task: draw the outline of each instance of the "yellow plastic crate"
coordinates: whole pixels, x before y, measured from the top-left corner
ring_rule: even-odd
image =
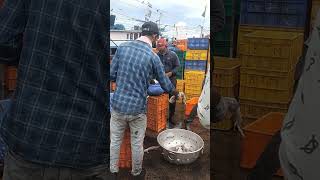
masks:
[[[252,26],[242,25],[239,27],[238,34],[237,51],[237,57],[240,57],[241,53],[242,55],[243,47],[245,47],[247,43],[248,45],[248,39],[244,37],[246,35],[253,32],[260,30],[264,31],[279,32],[287,32],[304,33],[304,28],[296,29],[298,28],[281,28],[277,27],[277,28],[270,27],[256,26]]]
[[[287,90],[292,89],[294,82],[294,78],[293,71],[286,73],[276,72],[272,71],[258,70],[245,68],[241,68],[240,84],[243,86],[257,88],[273,89],[278,90]]]
[[[211,61],[210,57],[211,59],[210,52],[210,48],[209,46],[208,57],[209,58],[207,58],[209,65]]]
[[[313,0],[312,3],[311,17],[310,24],[311,27],[310,31],[314,30],[313,29],[317,14],[317,13],[320,8],[320,1],[318,0]]]
[[[202,94],[198,93],[194,94],[190,93],[185,93],[186,97],[186,100],[189,100],[196,97],[198,97]]]
[[[185,81],[183,80],[177,80],[177,86],[176,87],[177,91],[182,92],[186,91],[185,90]]]
[[[202,90],[201,87],[185,87],[185,93],[188,94],[199,94],[200,95]]]
[[[223,57],[214,57],[214,64],[213,77],[213,81],[214,85],[222,87],[232,87],[237,84],[239,84],[240,68],[240,63],[239,59]]]
[[[288,101],[292,98],[293,92],[292,88],[288,90],[278,90],[270,89],[256,88],[246,87],[241,85],[240,88],[240,98],[255,101],[266,102],[277,103],[281,103],[290,102]]]
[[[202,87],[202,81],[195,81],[187,80],[185,83],[185,90],[188,89],[192,89],[190,88],[195,89],[201,89]]]
[[[231,97],[238,98],[239,96],[239,85],[236,85],[232,87],[222,87],[214,86],[217,90],[221,96],[227,97]]]
[[[274,32],[270,31],[255,31],[255,32],[248,34],[244,36],[248,41],[247,47],[245,47],[243,51],[244,55],[248,55],[262,57],[268,57],[279,58],[290,59],[294,58],[295,59],[300,55],[302,51],[303,41],[303,33],[298,33],[283,31]]]
[[[188,60],[205,60],[205,62],[208,58],[208,50],[188,50],[186,51],[186,55],[185,59]]]
[[[241,67],[244,68],[255,69],[260,71],[261,70],[278,72],[282,72],[287,73],[292,71],[298,61],[298,58],[294,59],[290,59],[290,60],[278,58],[264,57],[250,56],[246,55],[242,55],[241,58]]]
[[[201,71],[185,71],[184,77],[185,81],[191,80],[189,81],[194,81],[198,82],[199,81],[203,81],[205,76],[205,72]]]
[[[210,127],[213,127],[210,129],[221,130],[226,130],[224,131],[229,130],[231,130],[234,126],[234,122],[232,120],[228,119],[226,119],[222,120],[223,121],[216,123],[212,123],[214,124]]]
[[[240,99],[240,104],[241,116],[244,118],[246,118],[252,121],[267,114],[271,112],[279,112],[286,113],[288,110],[289,106],[289,102],[283,103],[272,103],[260,102],[242,99]]]

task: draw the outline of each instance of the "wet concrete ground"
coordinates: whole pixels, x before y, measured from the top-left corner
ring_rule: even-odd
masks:
[[[246,180],[246,176],[250,170],[240,168],[240,145],[241,139],[239,133],[231,131],[219,131],[211,130],[211,133],[207,130],[201,127],[200,123],[196,120],[191,126],[191,130],[201,136],[205,143],[204,154],[200,156],[200,158],[192,164],[180,166],[169,163],[163,159],[160,150],[156,150],[145,153],[144,160],[144,167],[146,170],[146,180],[218,180]],[[157,145],[156,135],[149,135],[146,136],[144,144],[146,148]],[[129,174],[129,170],[122,170],[120,173],[120,179],[128,179]],[[274,176],[273,180],[283,180],[283,177]],[[210,153],[210,143],[212,147]],[[211,137],[211,144],[210,141],[210,135]],[[211,166],[211,172],[210,169],[210,164]]]
[[[144,167],[146,170],[146,175],[145,179],[148,180],[206,180],[210,180],[210,134],[209,130],[203,129],[197,119],[191,126],[191,130],[196,133],[202,137],[205,143],[204,152],[194,163],[187,165],[177,165],[171,164],[164,159],[159,148],[159,150],[150,151],[149,153],[145,153],[144,158]],[[148,132],[144,142],[145,148],[153,146],[157,146],[158,144],[155,135],[150,135]],[[128,170],[124,170],[119,174],[121,179],[127,179],[128,174]]]

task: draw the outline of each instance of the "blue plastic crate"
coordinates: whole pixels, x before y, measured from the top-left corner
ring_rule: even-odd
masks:
[[[283,26],[288,26],[293,27],[291,26],[298,27],[304,27],[305,23],[305,18],[301,16],[297,15],[289,15],[291,16],[285,15],[281,15],[279,20],[279,24]]]
[[[248,25],[260,25],[280,27],[304,27],[305,24],[307,5],[305,0],[282,1],[274,0],[242,0],[241,3],[242,7],[241,8],[241,12],[240,23]]]
[[[207,61],[185,61],[185,70],[196,70],[205,71],[206,69],[206,65]]]
[[[205,50],[209,48],[209,39],[207,38],[189,38],[188,40],[187,47],[188,45],[188,49],[195,50]]]
[[[265,12],[268,13],[281,13],[281,2],[277,1],[268,1],[270,2],[266,2],[265,5]]]
[[[297,15],[284,15],[278,14],[258,13],[247,13],[249,14],[242,15],[241,18],[241,24],[252,25],[264,25],[269,26],[288,27],[304,27],[305,23],[305,16]]]
[[[265,2],[263,1],[253,1],[249,0],[247,3],[247,12],[265,12]]]
[[[292,1],[286,1],[288,2],[283,2],[281,8],[281,13],[283,14],[302,15],[306,13],[306,2],[299,2],[295,1],[291,2]]]

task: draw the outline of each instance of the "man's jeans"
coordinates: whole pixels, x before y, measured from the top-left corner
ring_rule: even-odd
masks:
[[[12,153],[8,153],[5,158],[4,167],[3,180],[90,180],[105,180],[110,179],[110,174],[108,171],[108,164],[101,165],[87,169],[82,170],[69,168],[59,167],[50,167],[26,161]]]
[[[131,135],[131,139],[132,161],[132,175],[136,176],[140,174],[142,170],[142,165],[143,161],[144,151],[143,145],[145,134],[147,123],[147,118],[145,114],[133,115],[127,115],[121,114],[113,111],[111,112],[110,129],[110,136],[111,140],[110,147],[110,172],[113,173],[120,171],[118,165],[119,160],[120,148],[124,134],[125,129],[127,128],[127,124],[129,124]]]

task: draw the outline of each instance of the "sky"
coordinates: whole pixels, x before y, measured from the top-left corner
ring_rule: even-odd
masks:
[[[210,30],[210,0],[110,0],[110,8],[111,14],[116,15],[116,19],[115,23],[124,25],[126,29],[131,29],[135,24],[140,26],[144,23],[136,20],[145,20],[145,16],[151,8],[151,13],[150,21],[158,21],[160,16],[160,27],[165,28],[165,32],[162,34],[171,37],[177,37],[183,39],[189,37],[199,37],[201,33],[201,26],[203,26],[204,35],[209,34]],[[207,6],[205,18],[201,16],[205,10],[206,4]],[[148,2],[151,4],[152,8],[148,7]]]

